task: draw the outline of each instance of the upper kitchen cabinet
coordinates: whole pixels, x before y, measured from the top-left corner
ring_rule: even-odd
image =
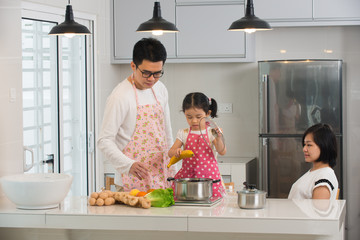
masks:
[[[286,21],[302,20],[312,21],[312,0],[270,0],[272,1],[266,0],[254,0],[254,11],[255,15],[261,19],[265,19],[269,21]]]
[[[236,62],[253,61],[253,57],[252,36],[248,36],[243,32],[231,32],[227,30],[232,22],[244,16],[244,1],[197,1],[181,0],[176,2],[176,24],[180,32],[176,34],[177,38],[177,59],[186,62]]]
[[[208,4],[217,3],[223,4],[224,3],[240,2],[245,3],[243,2],[247,0],[176,0],[176,3],[179,4],[194,4],[196,5],[200,3]]]
[[[314,0],[314,20],[328,20],[330,21],[335,20],[342,20],[347,21],[356,20],[360,20],[360,0]]]
[[[112,34],[112,47],[111,51],[112,63],[129,63],[132,58],[132,50],[135,43],[143,37],[157,37],[165,46],[168,53],[168,57],[167,62],[245,62],[254,61],[254,35],[245,34],[242,32],[231,32],[227,31],[232,22],[244,16],[244,0],[232,0],[228,1],[220,0],[160,0],[162,17],[168,21],[175,23],[180,32],[176,33],[165,33],[161,36],[154,36],[149,33],[138,33],[136,30],[140,24],[152,18],[154,1],[146,0],[111,0],[112,4],[112,14],[111,18],[112,26],[111,30]]]
[[[141,33],[136,31],[140,24],[152,18],[153,16],[154,1],[144,0],[112,0],[111,17],[111,35],[112,33],[111,42],[111,63],[129,63],[132,59],[132,53],[134,44],[142,38],[147,37],[153,37],[158,39],[163,43],[167,50],[168,58],[175,58],[176,53],[175,46],[175,33],[167,33],[160,36],[155,36],[150,33]],[[162,17],[168,21],[175,23],[175,0],[160,1],[161,7],[161,11]]]
[[[360,25],[360,0],[279,0],[254,0],[254,7],[256,16],[269,22],[271,26],[275,27],[286,26],[290,27],[295,26],[321,26],[344,25]]]

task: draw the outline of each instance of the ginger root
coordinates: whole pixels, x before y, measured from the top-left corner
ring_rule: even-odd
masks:
[[[146,208],[150,208],[151,206],[151,201],[147,199],[144,197],[139,197],[133,196],[128,192],[114,192],[107,190],[103,190],[99,192],[94,192],[90,195],[89,200],[89,205],[92,206],[107,206],[112,205],[116,203],[120,203],[131,206],[135,207]]]
[[[151,201],[147,199],[144,197],[138,197],[130,195],[130,193],[128,192],[116,192],[115,194],[114,192],[114,197],[117,202],[122,203],[126,205],[133,206],[133,207],[150,208],[151,206]]]

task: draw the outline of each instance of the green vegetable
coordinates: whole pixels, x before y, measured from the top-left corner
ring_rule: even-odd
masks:
[[[156,189],[153,191],[147,194],[146,193],[146,198],[150,200],[151,202],[151,206],[154,207],[168,207],[175,204],[173,193],[173,189],[172,188],[168,188],[166,189]]]

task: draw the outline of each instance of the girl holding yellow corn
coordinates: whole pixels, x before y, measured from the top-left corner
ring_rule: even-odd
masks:
[[[179,130],[175,142],[167,154],[172,158],[169,165],[183,158],[182,167],[175,176],[174,179],[187,178],[209,178],[214,180],[221,179],[216,156],[217,154],[224,155],[226,154],[226,148],[219,128],[213,129],[206,125],[205,118],[210,117],[212,118],[217,117],[217,104],[215,100],[207,97],[204,93],[196,92],[187,94],[183,101],[182,108],[189,126],[189,128]],[[213,184],[213,194],[212,198],[217,198],[221,197],[226,193],[222,182],[217,182]]]

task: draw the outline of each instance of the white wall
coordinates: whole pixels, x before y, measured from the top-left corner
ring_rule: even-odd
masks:
[[[21,21],[20,0],[0,0],[0,70],[1,76],[0,81],[1,85],[0,90],[0,171],[0,177],[3,176],[22,172],[23,168],[22,161],[23,157],[22,144],[23,146],[22,123],[22,78],[21,65],[22,61],[21,42]],[[16,99],[10,102],[10,89],[16,92]],[[0,185],[0,198],[3,194]]]

